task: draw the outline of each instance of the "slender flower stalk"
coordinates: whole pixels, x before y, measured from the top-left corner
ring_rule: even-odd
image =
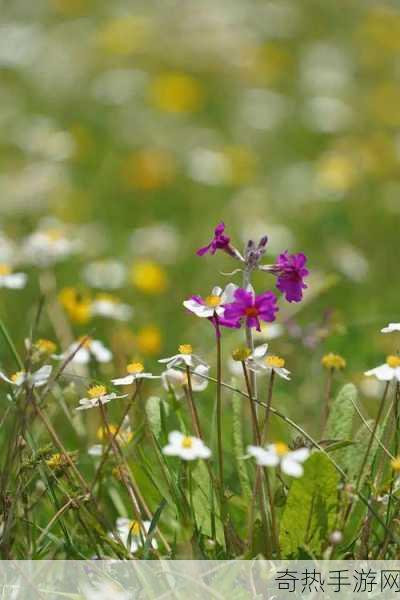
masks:
[[[371,434],[367,449],[365,453],[363,461],[360,469],[358,475],[356,483],[356,489],[358,490],[364,471],[366,465],[368,460],[369,455],[376,433],[377,429],[383,413],[384,408],[390,385],[390,382],[387,382],[385,386],[384,392],[382,397],[375,422]]]
[[[262,429],[262,435],[261,444],[263,447],[267,440],[268,436],[269,420],[271,411],[272,403],[273,393],[275,378],[275,372],[272,368],[270,375],[268,386],[267,398],[267,402],[265,412],[265,417]]]
[[[198,438],[203,439],[202,431],[198,413],[194,400],[190,367],[185,364],[186,368],[187,386],[185,386],[186,390],[186,394],[191,415],[194,430]]]

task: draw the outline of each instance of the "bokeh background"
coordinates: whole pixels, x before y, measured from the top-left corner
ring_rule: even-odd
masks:
[[[179,343],[191,342],[198,352],[213,357],[212,328],[183,311],[182,300],[194,293],[207,294],[213,285],[227,283],[229,278],[220,274],[236,267],[225,255],[198,259],[194,250],[207,242],[216,223],[224,220],[234,241],[241,247],[247,239],[269,234],[268,261],[284,250],[307,252],[312,272],[309,292],[303,305],[281,308],[279,327],[262,332],[258,339],[271,338],[271,348],[285,357],[294,381],[278,388],[279,404],[304,420],[317,421],[325,382],[319,359],[329,349],[342,353],[349,364],[341,379],[358,382],[372,406],[379,389],[362,377],[363,370],[377,365],[394,344],[378,332],[388,321],[399,321],[400,107],[400,11],[398,2],[355,0],[324,2],[309,0],[169,0],[140,2],[89,0],[1,1],[0,46],[0,208],[2,261],[17,253],[22,240],[48,217],[69,225],[82,244],[79,254],[55,267],[57,290],[73,285],[83,293],[104,287],[134,307],[135,315],[129,323],[103,321],[70,323],[77,336],[95,328],[96,337],[109,341],[120,354],[141,357],[154,369],[158,358],[173,353]],[[1,313],[21,349],[39,296],[38,271],[20,262],[31,275],[26,293],[0,291]],[[109,259],[117,260],[104,283],[94,266],[88,276],[87,265]],[[227,354],[238,343],[240,334],[229,332],[224,341]],[[264,275],[258,275],[255,282],[259,292],[275,284]],[[41,334],[54,337],[50,320],[43,323]],[[7,351],[2,346],[1,361],[7,365]]]

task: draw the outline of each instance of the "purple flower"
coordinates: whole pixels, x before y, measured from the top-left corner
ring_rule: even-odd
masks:
[[[307,259],[306,254],[300,253],[291,255],[286,251],[278,257],[276,264],[274,266],[273,271],[277,276],[277,288],[285,295],[287,302],[299,302],[302,300],[303,294],[302,290],[307,288],[307,286],[304,282],[304,278],[310,273],[306,267]]]
[[[277,299],[274,293],[270,292],[265,292],[256,296],[253,290],[247,290],[240,288],[234,294],[235,301],[225,306],[224,318],[230,323],[234,323],[236,328],[244,317],[246,326],[250,328],[256,328],[257,332],[261,330],[260,321],[271,322],[275,320],[278,309],[277,304]]]
[[[215,229],[213,238],[210,243],[206,246],[201,248],[197,251],[197,256],[202,256],[209,252],[213,255],[215,254],[217,250],[222,250],[226,252],[231,255],[235,255],[230,245],[230,238],[224,234],[225,229],[225,225],[222,221]]]

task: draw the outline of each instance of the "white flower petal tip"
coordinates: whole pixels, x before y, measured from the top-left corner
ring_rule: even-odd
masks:
[[[385,327],[380,331],[383,333],[389,333],[396,332],[400,332],[400,323],[389,323],[389,325]]]

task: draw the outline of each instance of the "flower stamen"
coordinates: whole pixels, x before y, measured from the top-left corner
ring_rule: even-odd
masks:
[[[98,398],[105,395],[107,392],[106,386],[102,385],[94,385],[88,389],[88,396],[93,399]]]
[[[192,345],[188,344],[184,344],[179,346],[179,350],[180,354],[189,355],[193,353],[193,350]]]

